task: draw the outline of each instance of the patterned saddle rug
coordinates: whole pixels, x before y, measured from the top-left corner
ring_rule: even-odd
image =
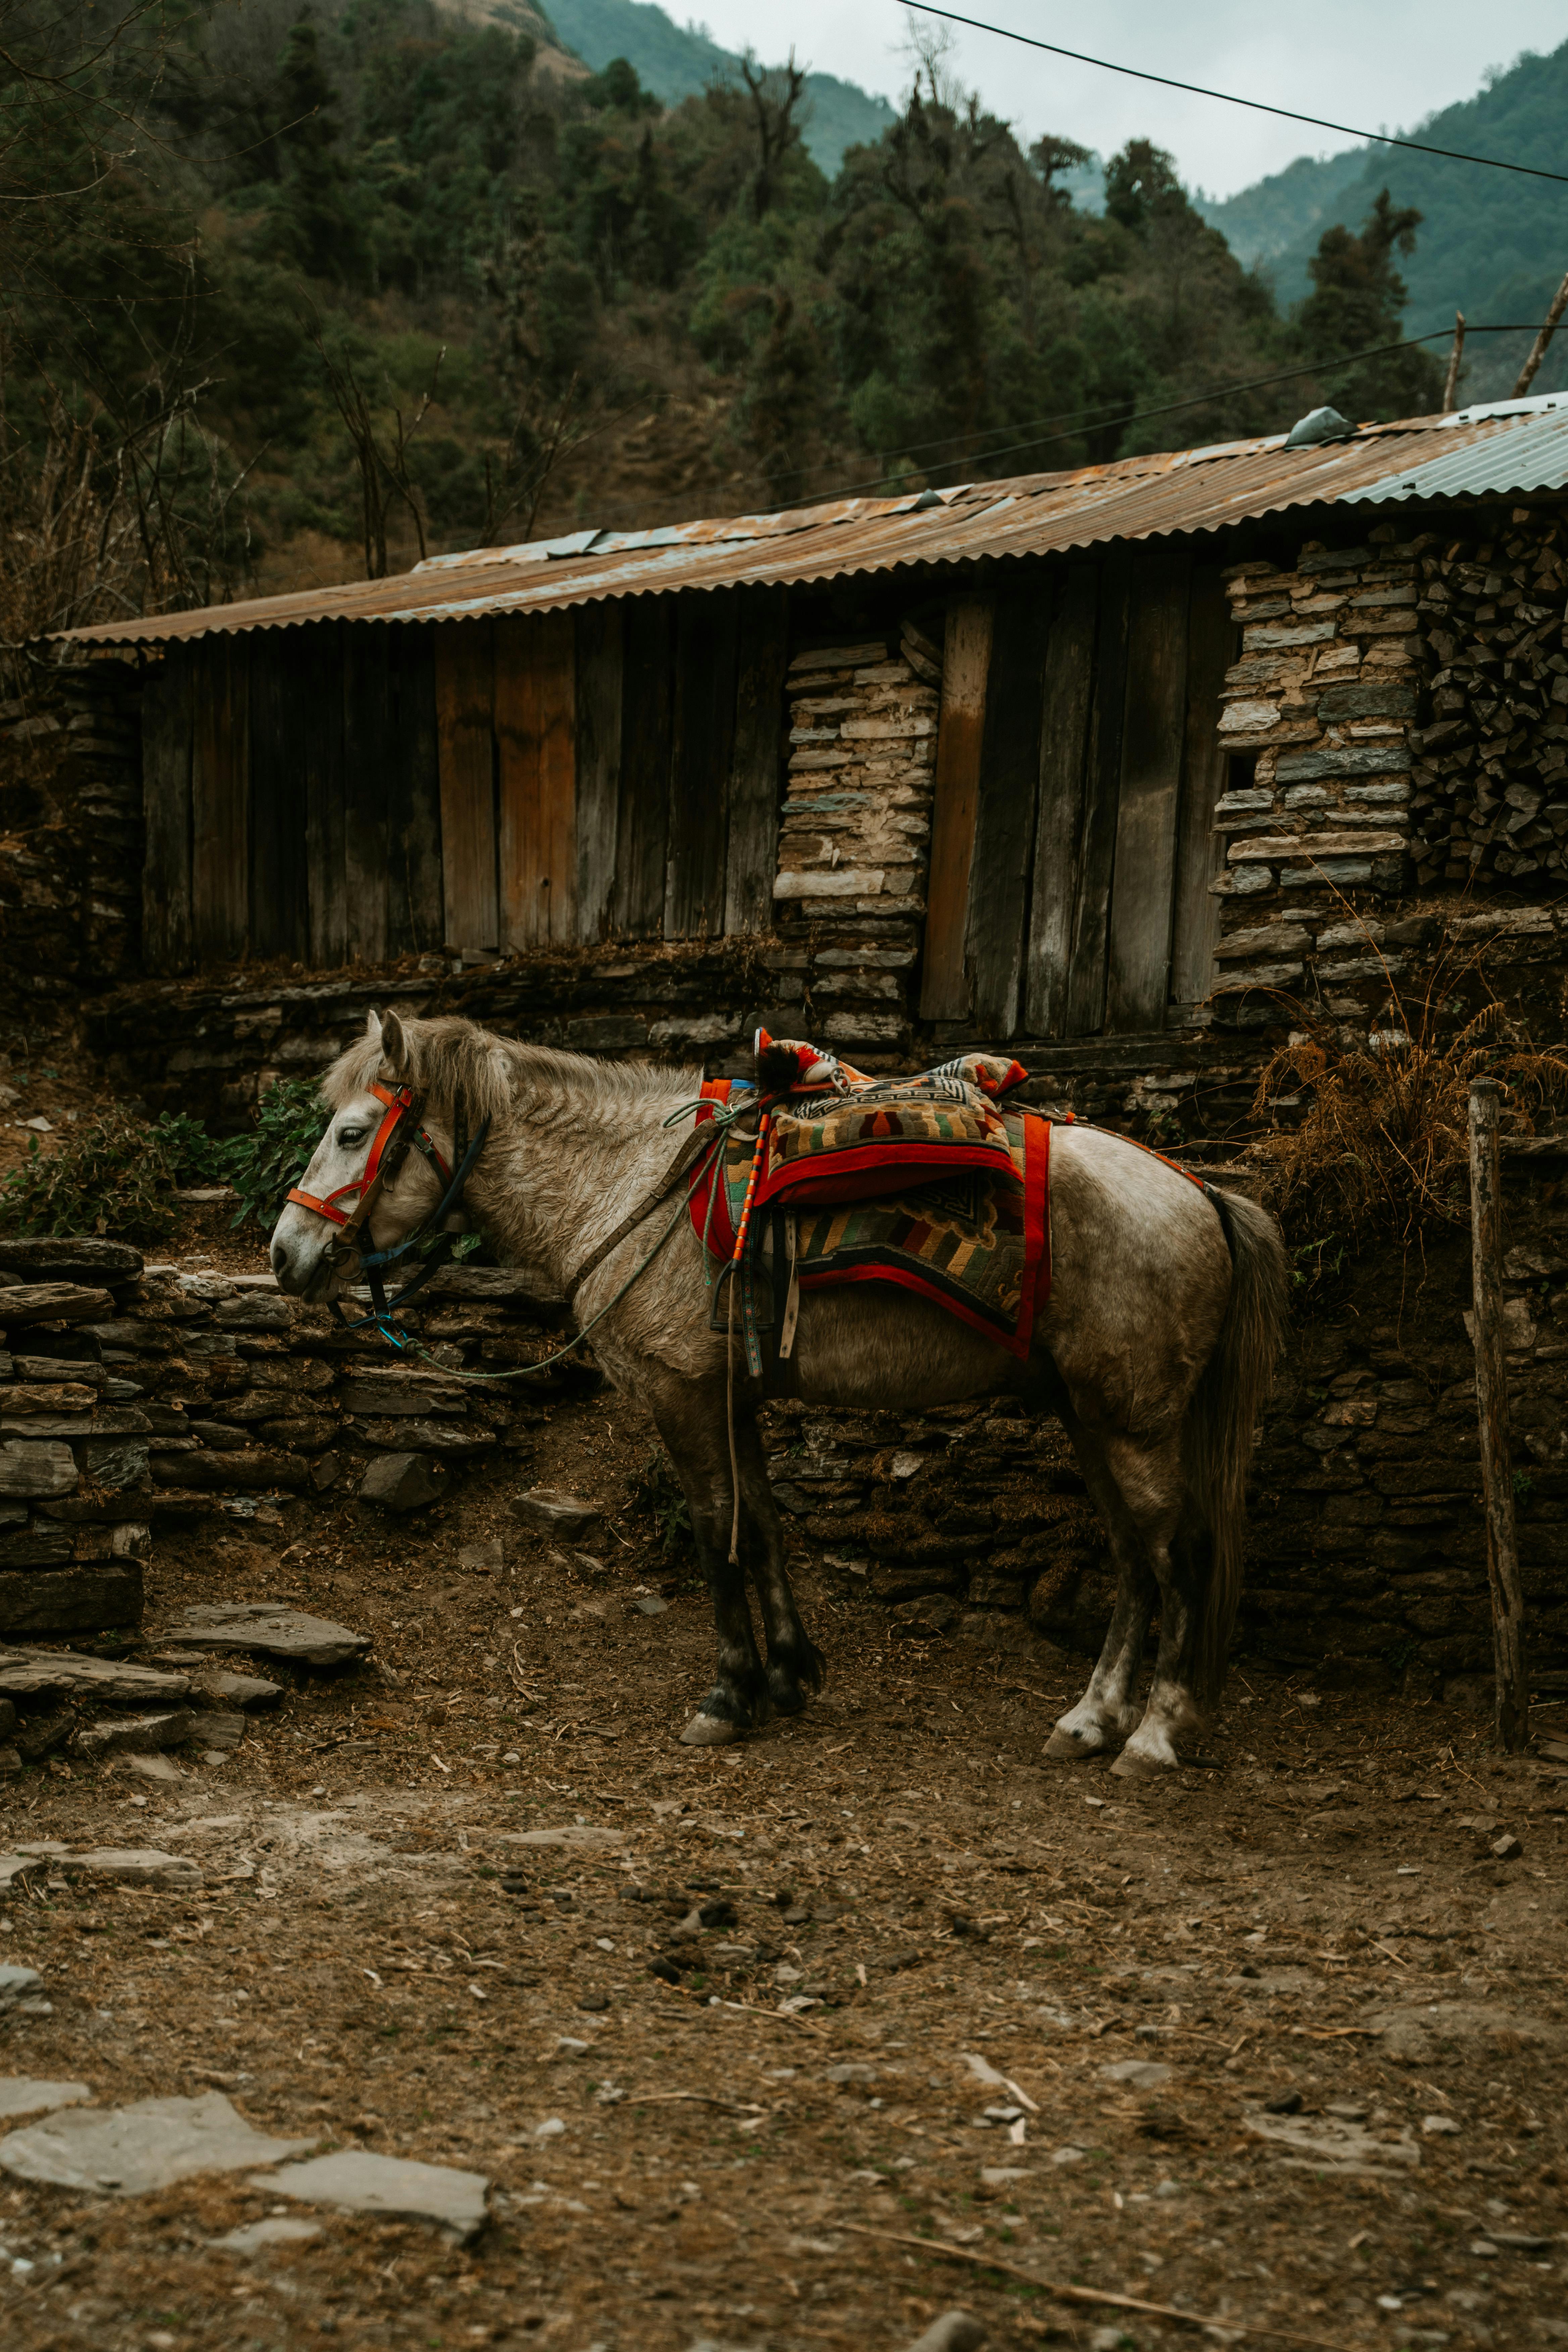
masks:
[[[710,1081],[702,1087],[704,1101],[769,1111],[762,1156],[757,1155],[758,1120],[742,1116],[729,1131],[719,1171],[701,1171],[690,1182],[690,1216],[710,1256],[740,1283],[736,1315],[752,1371],[768,1373],[770,1386],[788,1387],[781,1369],[794,1347],[794,1302],[799,1291],[863,1281],[891,1283],[919,1293],[1021,1359],[1030,1352],[1035,1316],[1049,1296],[1049,1121],[1000,1104],[1027,1073],[1004,1057],[972,1055],[914,1077],[872,1080],[805,1045],[774,1045],[762,1036],[758,1081]],[[712,1321],[721,1328],[729,1318],[728,1281],[716,1283]],[[746,1248],[736,1262],[736,1235],[746,1223]],[[756,1169],[749,1221],[744,1204]]]

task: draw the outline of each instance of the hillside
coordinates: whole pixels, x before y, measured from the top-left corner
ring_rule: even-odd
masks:
[[[643,88],[671,107],[701,94],[714,82],[741,87],[740,59],[691,26],[679,26],[653,0],[549,0],[548,15],[525,0],[441,0],[441,5],[475,21],[489,21],[529,35],[539,44],[541,63],[552,67],[558,45],[597,72],[619,57],[631,64]],[[805,93],[809,105],[803,143],[820,169],[830,178],[837,173],[847,148],[877,142],[897,119],[889,102],[827,73],[813,71],[806,78]]]
[[[1409,291],[1406,332],[1450,328],[1457,307],[1473,322],[1538,321],[1568,266],[1568,187],[1398,150],[1369,148],[1319,163],[1308,158],[1220,205],[1200,199],[1204,216],[1225,234],[1240,257],[1264,263],[1282,307],[1299,299],[1309,289],[1308,263],[1324,227],[1335,220],[1358,227],[1384,185],[1397,206],[1415,205],[1423,215],[1415,250],[1400,267]],[[1439,111],[1412,133],[1436,144],[1561,171],[1568,167],[1563,126],[1568,120],[1568,42],[1549,56],[1527,55],[1475,96]],[[1496,398],[1509,394],[1531,338],[1524,333],[1472,341],[1461,383],[1462,399]],[[1531,389],[1541,394],[1568,386],[1568,338],[1560,338]]]

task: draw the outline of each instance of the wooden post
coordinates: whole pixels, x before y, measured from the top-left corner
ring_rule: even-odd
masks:
[[[1517,1556],[1501,1290],[1501,1198],[1498,1082],[1480,1076],[1471,1082],[1469,1104],[1469,1158],[1471,1193],[1474,1349],[1496,1673],[1496,1728],[1499,1744],[1507,1753],[1523,1751],[1529,1738],[1528,1683],[1523,1660],[1523,1610]]]
[[[1466,337],[1466,320],[1463,312],[1457,310],[1455,334],[1448,363],[1441,405],[1441,413],[1447,414],[1455,411],[1457,404],[1457,394]]]

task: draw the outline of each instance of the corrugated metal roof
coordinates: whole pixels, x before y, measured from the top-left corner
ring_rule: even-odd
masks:
[[[594,533],[435,558],[398,576],[62,632],[67,640],[103,645],[151,643],[334,620],[433,622],[542,611],[624,595],[826,581],[845,574],[1059,552],[1112,541],[1208,532],[1287,509],[1338,501],[1425,469],[1436,436],[1447,465],[1474,453],[1491,489],[1516,488],[1510,457],[1531,427],[1510,420],[1418,419],[1362,429],[1350,443],[1286,451],[1281,435],[888,499],[856,499],[780,513],[704,520],[637,533]]]
[[[1381,503],[1396,500],[1563,488],[1568,483],[1568,415],[1560,411],[1524,418],[1504,432],[1464,446],[1342,494],[1342,503]]]

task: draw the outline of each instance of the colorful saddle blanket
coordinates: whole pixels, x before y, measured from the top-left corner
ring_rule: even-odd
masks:
[[[1035,1316],[1049,1296],[1049,1122],[1036,1115],[996,1108],[996,1099],[1027,1075],[1015,1062],[973,1055],[917,1077],[871,1081],[841,1065],[814,1062],[840,1075],[810,1094],[794,1091],[770,1112],[769,1133],[752,1198],[750,1253],[767,1253],[774,1296],[790,1268],[801,1291],[860,1281],[888,1281],[921,1294],[1022,1359],[1030,1353]],[[705,1166],[692,1180],[689,1213],[712,1259],[733,1260],[756,1151],[756,1121],[742,1117],[726,1138],[719,1182]],[[705,1100],[732,1108],[755,1096],[759,1109],[766,1098],[751,1081],[710,1081],[701,1089]]]

